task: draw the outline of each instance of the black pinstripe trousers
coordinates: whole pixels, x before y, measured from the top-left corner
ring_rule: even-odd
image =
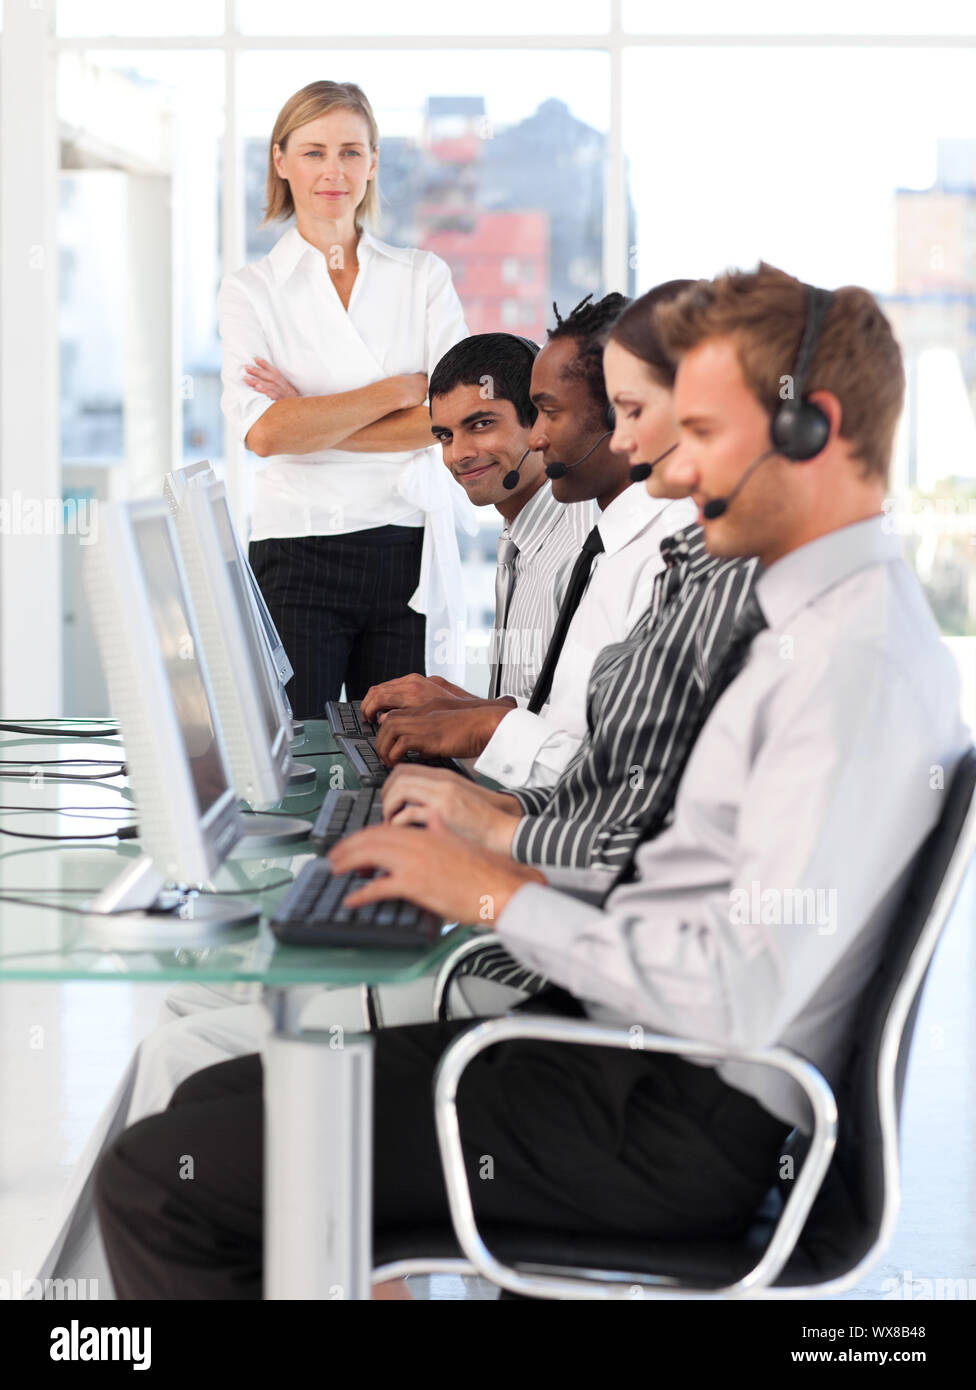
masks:
[[[249,543],[249,560],[295,673],[286,690],[296,718],[313,718],[321,714],[327,701],[338,699],[344,683],[348,699],[359,699],[371,685],[408,673],[425,671],[425,618],[407,606],[419,580],[424,527],[390,525],[340,535],[265,539]]]

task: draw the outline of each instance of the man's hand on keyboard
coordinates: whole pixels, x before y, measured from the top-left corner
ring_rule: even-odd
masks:
[[[428,700],[421,704],[399,711],[389,711],[379,714],[376,721],[379,726],[395,713],[406,712],[414,714],[425,714],[436,711],[454,712],[471,710],[477,707],[488,707],[497,708],[504,702],[498,701],[491,701],[474,697],[461,701],[449,694]],[[506,703],[506,709],[515,708],[515,702]]]
[[[456,710],[399,710],[391,712],[380,726],[376,736],[375,748],[378,755],[389,767],[399,762],[412,750],[421,754],[460,757],[477,757],[484,749],[501,720],[510,712],[510,708],[499,703],[491,702],[464,708],[460,704]]]
[[[381,713],[391,710],[414,707],[430,700],[450,698],[460,707],[479,698],[440,677],[427,677],[414,673],[371,686],[361,700],[361,706],[365,719],[375,723]]]
[[[546,883],[540,870],[477,847],[446,830],[435,813],[425,830],[384,825],[368,828],[342,839],[327,856],[334,873],[378,871],[382,874],[351,893],[344,901],[349,908],[392,899],[406,899],[439,915],[447,922],[493,926],[515,892],[526,883]]]
[[[435,814],[449,831],[495,852],[509,855],[515,829],[523,813],[519,802],[511,795],[492,791],[448,770],[404,764],[393,770],[382,789],[383,819],[393,825],[427,825]]]

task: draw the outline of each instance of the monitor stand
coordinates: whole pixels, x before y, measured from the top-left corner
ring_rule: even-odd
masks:
[[[245,807],[244,811],[241,837],[226,857],[230,859],[262,858],[280,847],[296,845],[308,839],[313,824],[307,820],[274,814],[250,813]]]
[[[143,854],[125,868],[85,906],[90,914],[85,921],[96,933],[110,938],[113,944],[174,949],[226,937],[230,929],[249,926],[260,921],[260,909],[253,904],[209,894],[202,895],[195,889],[167,886],[166,877],[155,866],[150,856]]]
[[[279,689],[282,702],[288,717],[292,725],[292,743],[304,738],[305,732],[305,722],[294,719],[292,709],[285,690],[285,683],[279,680]]]
[[[308,763],[293,761],[292,766],[287,778],[288,787],[306,787],[313,788],[315,784],[317,773],[316,767]]]

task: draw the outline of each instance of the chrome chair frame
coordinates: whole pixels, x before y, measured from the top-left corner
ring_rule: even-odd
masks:
[[[626,1048],[635,1046],[631,1031],[575,1020],[520,1014],[479,1022],[453,1040],[439,1062],[435,1090],[435,1118],[453,1225],[462,1257],[406,1257],[375,1268],[375,1281],[419,1273],[478,1274],[514,1294],[563,1299],[621,1299],[634,1297],[720,1299],[804,1299],[841,1293],[856,1284],[885,1252],[894,1231],[900,1200],[899,1120],[900,1100],[899,1064],[906,1068],[911,1044],[910,1033],[903,1056],[903,1039],[917,1007],[930,963],[976,850],[976,796],[971,795],[940,882],[886,1010],[875,1069],[875,1100],[880,1124],[882,1173],[882,1208],[872,1245],[843,1274],[820,1282],[774,1285],[796,1248],[831,1161],[837,1142],[837,1103],[828,1083],[813,1065],[782,1047],[753,1050],[724,1049],[709,1043],[645,1033],[640,1044],[644,1050],[705,1060],[749,1062],[778,1068],[794,1078],[810,1102],[813,1121],[811,1144],[766,1248],[754,1267],[734,1282],[715,1289],[684,1285],[667,1275],[529,1263],[514,1268],[499,1261],[485,1245],[475,1221],[461,1144],[456,1098],[463,1071],[480,1052],[501,1042],[525,1039]],[[441,971],[439,1001],[460,958],[485,946],[484,937],[463,944]],[[976,749],[967,751],[958,769],[971,785],[976,774]]]

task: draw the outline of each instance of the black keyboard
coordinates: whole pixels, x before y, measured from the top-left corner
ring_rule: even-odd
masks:
[[[373,739],[368,737],[356,738],[336,734],[335,739],[339,749],[347,758],[355,775],[364,787],[374,787],[382,785],[391,770],[381,760],[375,750]],[[405,762],[455,771],[469,780],[473,780],[470,772],[458,759],[436,755],[425,755],[410,751],[405,758]]]
[[[355,775],[364,787],[373,787],[381,785],[389,774],[390,770],[381,760],[375,751],[372,740],[364,737],[355,738],[336,734],[335,737],[338,748],[347,758]]]
[[[345,702],[331,701],[326,704],[325,714],[333,736],[346,736],[356,738],[375,736],[377,726],[363,717],[360,701]]]
[[[373,787],[364,787],[358,790],[329,790],[318,813],[309,838],[311,845],[321,853],[325,853],[342,838],[366,826],[378,824],[382,819],[382,805],[379,790]]]
[[[271,918],[271,926],[276,938],[289,944],[358,947],[429,948],[440,936],[444,924],[434,914],[401,900],[375,903],[356,909],[342,908],[342,901],[355,887],[372,878],[372,874],[333,875],[325,859],[317,859],[305,865]]]

